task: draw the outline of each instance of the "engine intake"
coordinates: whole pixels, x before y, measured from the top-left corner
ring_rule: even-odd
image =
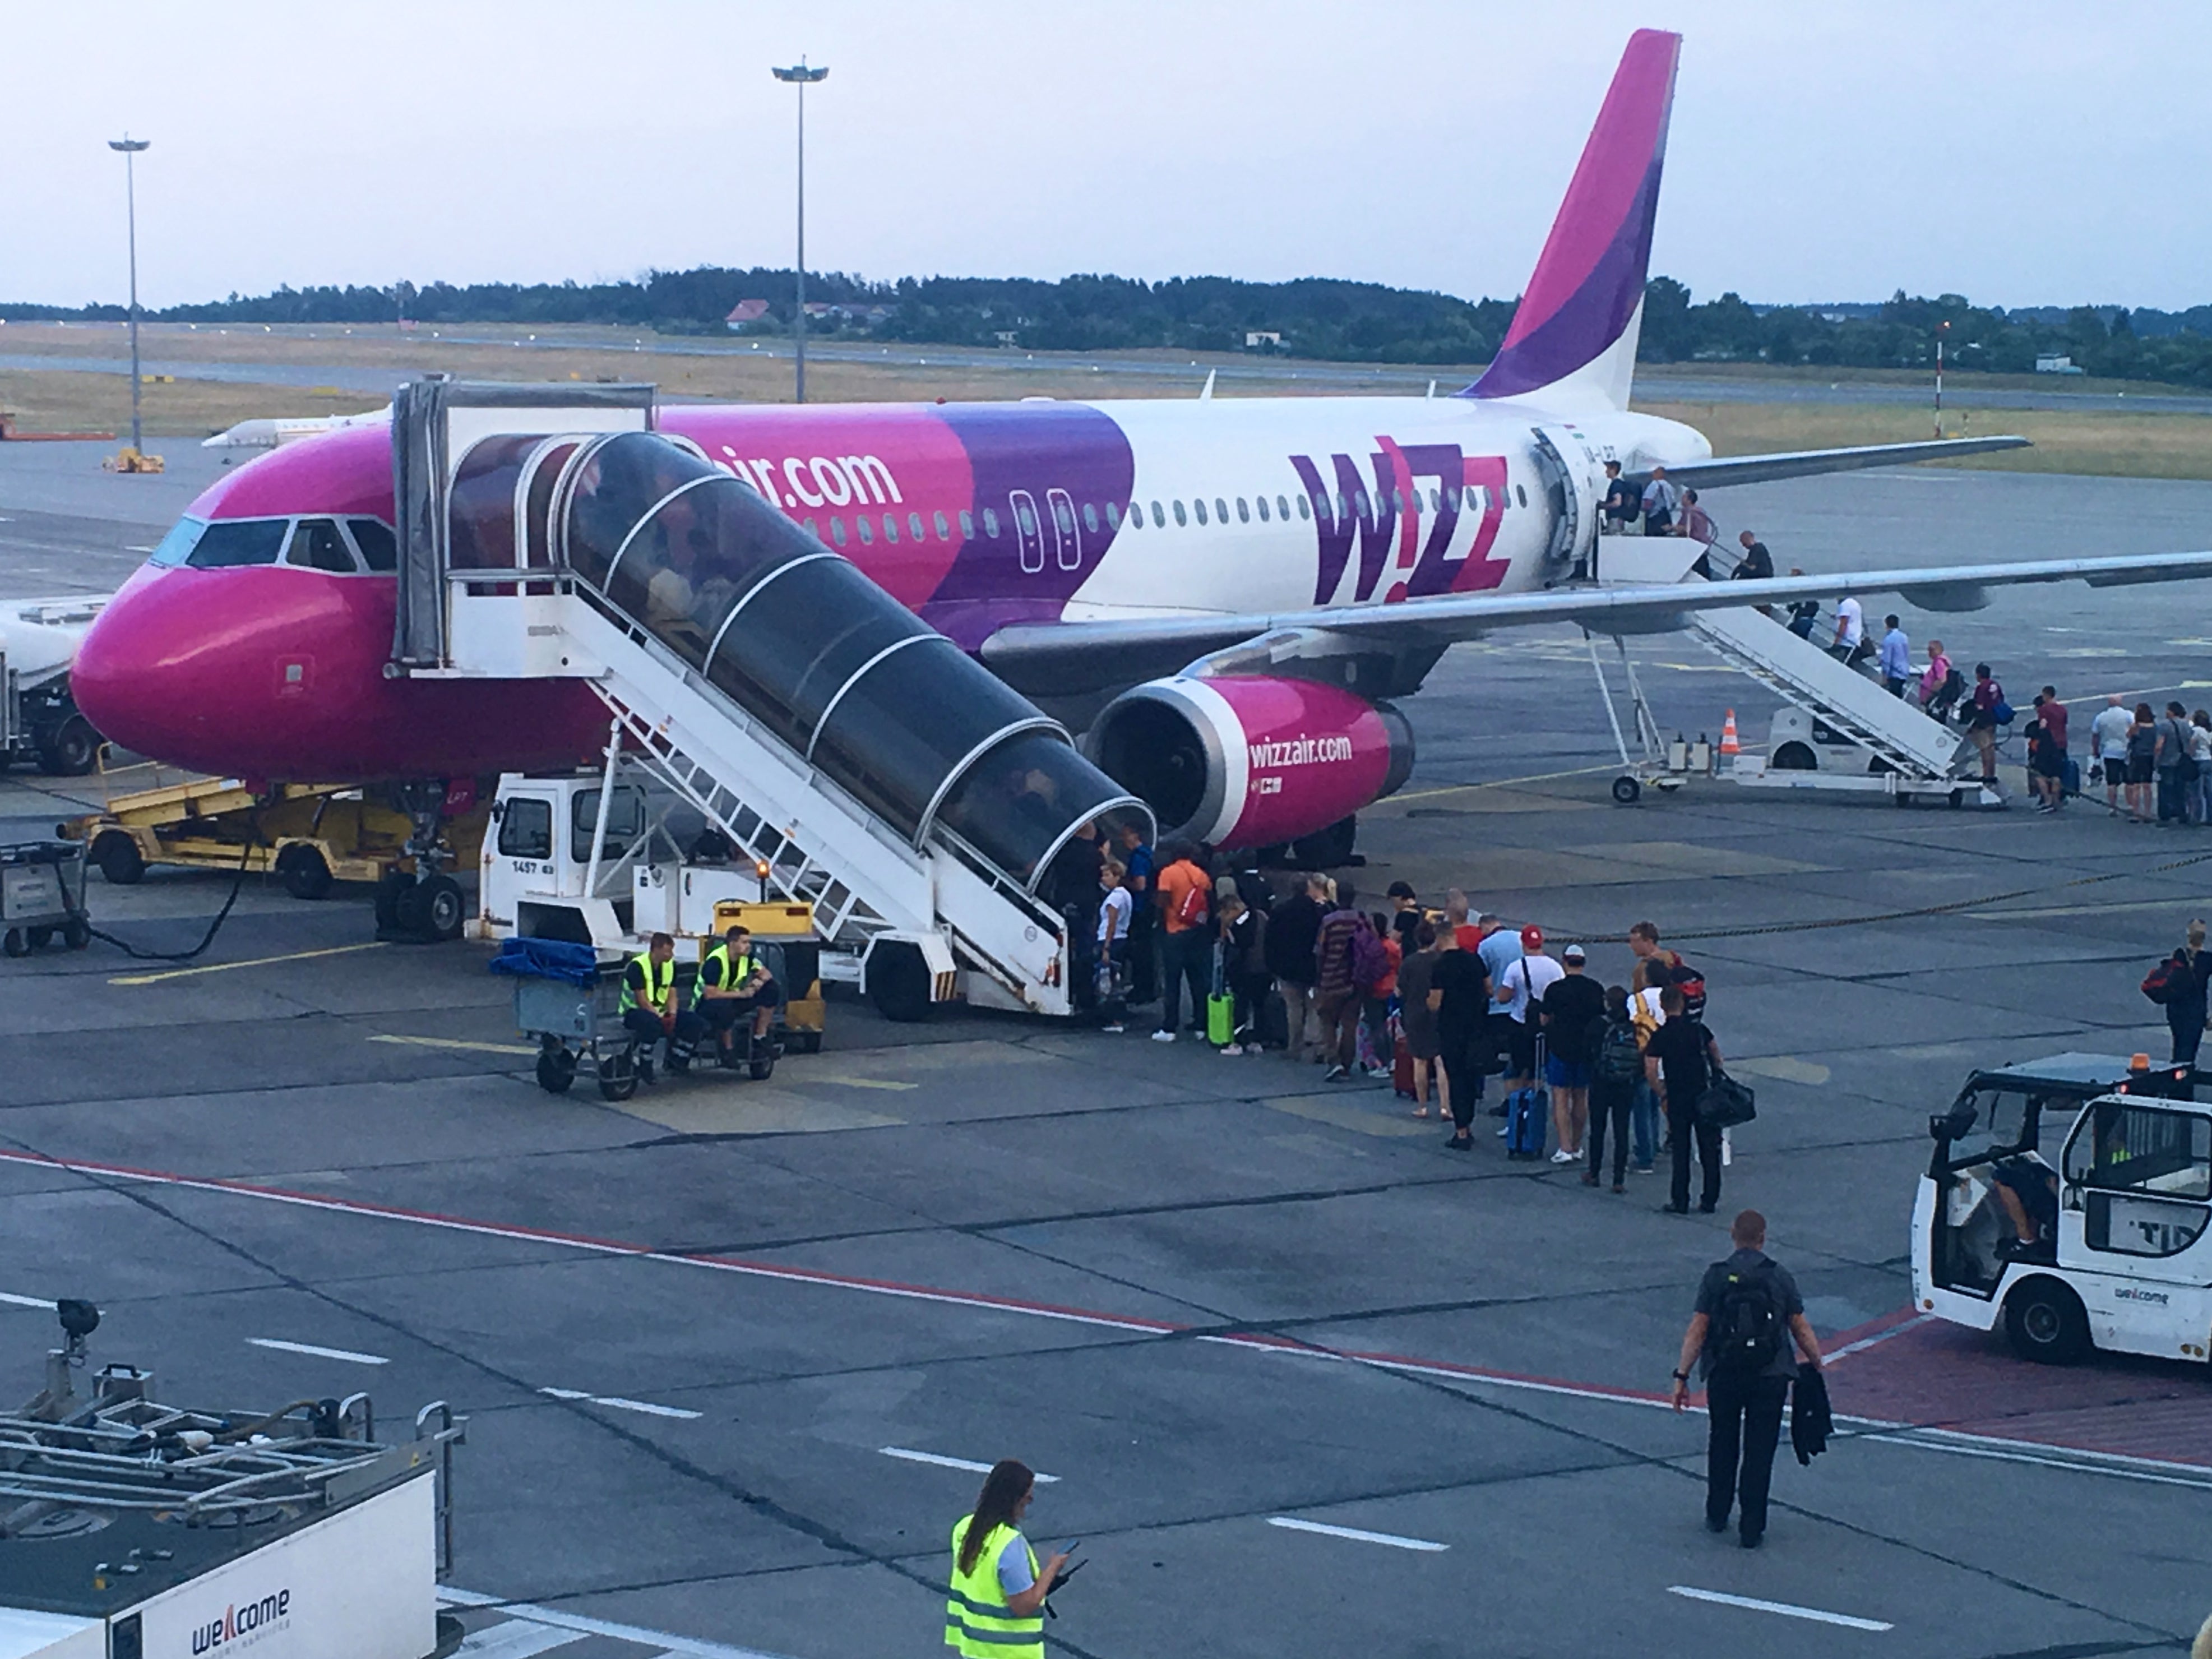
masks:
[[[1176,677],[1140,684],[1113,701],[1094,722],[1085,744],[1101,769],[1153,807],[1164,838],[1190,839],[1224,848],[1248,849],[1288,842],[1322,831],[1401,787],[1412,769],[1415,750],[1410,727],[1400,712],[1331,684],[1289,678],[1237,676],[1216,678]]]

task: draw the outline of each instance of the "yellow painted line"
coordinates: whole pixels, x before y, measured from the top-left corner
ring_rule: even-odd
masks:
[[[1446,787],[1387,797],[1376,805],[1391,805],[1478,790],[1510,788],[1522,784],[1585,775],[1589,774],[1620,770],[1617,763],[1607,763],[1603,764],[1485,782]]]
[[[1745,1059],[1740,1058],[1729,1061],[1729,1070],[1771,1078],[1781,1081],[1814,1086],[1824,1085],[1830,1080],[1832,1074],[1829,1066],[1786,1055]]]
[[[798,1080],[827,1083],[861,1089],[896,1091],[911,1091],[919,1085],[912,1082],[872,1079],[853,1076],[832,1075],[815,1078],[805,1078]]]
[[[540,1051],[534,1046],[439,1038],[429,1036],[395,1034],[377,1034],[367,1039],[375,1042],[405,1045],[441,1049],[477,1052],[532,1057]]]
[[[1431,1122],[1385,1115],[1352,1106],[1309,1097],[1290,1097],[1261,1100],[1260,1104],[1269,1110],[1370,1136],[1380,1138],[1413,1138],[1429,1135],[1434,1127]]]
[[[107,982],[118,986],[143,986],[186,977],[356,952],[382,947],[385,941],[374,941],[367,943],[196,967],[112,977]]]

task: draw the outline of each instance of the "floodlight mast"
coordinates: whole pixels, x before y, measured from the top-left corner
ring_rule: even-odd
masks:
[[[806,86],[823,80],[829,72],[827,66],[809,68],[803,58],[799,65],[789,68],[771,67],[775,79],[798,87],[796,299],[793,327],[795,354],[795,402],[804,404],[805,397],[805,349],[806,322],[805,293],[804,201],[804,100]]]
[[[135,155],[149,148],[150,141],[131,139],[127,134],[122,141],[107,141],[111,149],[125,155],[130,275],[130,341],[131,389],[131,449],[143,453],[139,338],[140,312],[136,273],[135,215]]]

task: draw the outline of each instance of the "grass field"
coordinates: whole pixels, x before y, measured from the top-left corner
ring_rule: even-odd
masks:
[[[687,356],[680,341],[661,341],[664,351],[635,351],[620,330],[537,330],[538,346],[447,340],[389,327],[223,330],[164,325],[146,331],[145,356],[179,367],[179,378],[142,388],[146,430],[166,438],[202,437],[247,417],[355,412],[381,401],[373,392],[191,379],[192,362],[276,364],[389,372],[395,380],[431,368],[483,380],[653,380],[671,398],[775,403],[790,397],[790,362],[730,349],[719,339]],[[1038,395],[1128,398],[1194,396],[1208,367],[1234,365],[1237,377],[1222,381],[1218,397],[1408,392],[1432,375],[1447,390],[1467,383],[1468,366],[1374,368],[1149,351],[1113,355],[1121,372],[1103,375],[1083,354],[1010,354],[1005,363],[871,363],[839,357],[810,361],[809,394],[817,402],[966,400]],[[2069,409],[1947,414],[1946,435],[2017,433],[2034,447],[1954,463],[1971,468],[2212,480],[2212,415]],[[1664,372],[1646,382],[1654,399],[1637,407],[1698,427],[1722,455],[1917,440],[1932,435],[1921,376],[1850,372],[1850,383],[1895,386],[1897,404],[1668,400]],[[0,370],[0,408],[14,411],[25,431],[127,429],[128,378],[70,368],[70,358],[121,356],[126,339],[120,327],[15,324],[0,328],[0,355],[52,360],[53,368]],[[1835,379],[1838,371],[1696,364],[1697,375],[1783,386]],[[1957,377],[1953,385],[1968,398],[1975,386],[2035,386],[2034,376]],[[2100,386],[2076,380],[2065,390],[2096,392]],[[2130,386],[2136,396],[2176,389]]]

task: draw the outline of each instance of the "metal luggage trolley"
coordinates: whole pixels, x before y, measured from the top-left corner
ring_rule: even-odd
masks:
[[[81,842],[44,841],[0,845],[0,946],[8,957],[17,957],[46,945],[58,933],[68,948],[79,951],[88,945],[93,933],[84,903],[86,849]]]
[[[518,1029],[538,1040],[537,1081],[548,1093],[565,1093],[587,1064],[604,1097],[612,1102],[628,1099],[635,1093],[638,1082],[633,1039],[623,1023],[619,1009],[622,976],[628,958],[619,952],[601,952],[591,945],[520,937],[504,941],[490,970],[514,978],[514,1015]]]

